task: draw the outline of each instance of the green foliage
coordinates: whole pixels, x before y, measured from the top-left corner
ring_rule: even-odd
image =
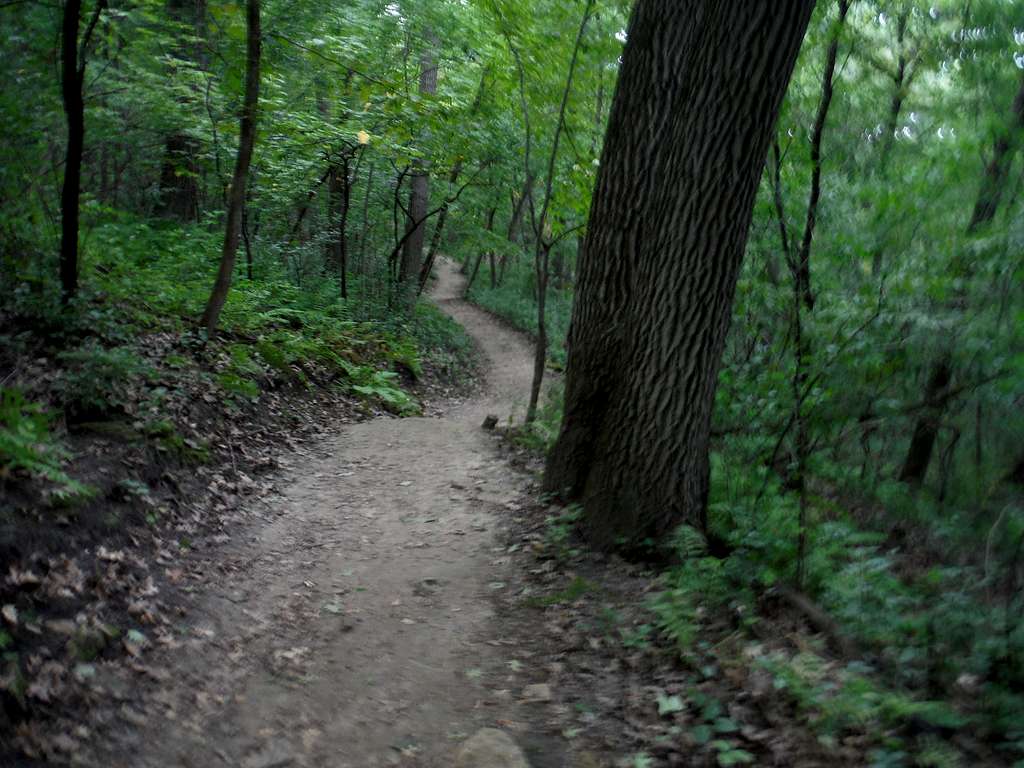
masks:
[[[504,282],[492,289],[481,276],[474,285],[470,297],[472,301],[506,320],[515,327],[535,336],[537,329],[537,313],[534,298],[536,292],[532,266],[525,261],[515,261],[509,269]],[[561,370],[566,362],[564,344],[571,317],[572,292],[549,287],[546,303],[546,321],[549,340],[548,358],[550,367]]]
[[[420,412],[420,405],[396,384],[398,374],[390,371],[377,371],[364,366],[354,370],[353,381],[361,381],[366,383],[351,385],[352,391],[370,398],[377,399],[388,409],[399,415],[414,415]]]
[[[415,342],[415,348],[407,347],[403,361],[418,375],[422,374],[422,363],[427,362],[448,379],[459,380],[474,368],[476,360],[476,349],[473,341],[465,329],[431,302],[422,301],[417,304],[412,322],[401,328],[411,342]]]
[[[695,642],[702,625],[702,620],[710,616],[709,612],[731,605],[737,610],[749,612],[752,599],[750,592],[729,581],[727,574],[727,562],[713,557],[698,557],[688,559],[662,576],[661,583],[662,589],[651,597],[650,607],[656,617],[659,629],[673,640],[683,659],[690,660],[694,658]]]
[[[904,692],[888,690],[866,675],[856,665],[836,670],[821,657],[809,652],[802,652],[790,658],[778,655],[768,655],[758,661],[773,677],[776,690],[785,691],[801,707],[807,711],[813,725],[822,734],[834,736],[851,730],[869,734],[877,738],[912,721],[940,728],[959,728],[968,722],[947,704],[936,701],[918,700]]]
[[[566,588],[555,593],[541,597],[531,597],[524,600],[525,604],[532,607],[541,608],[557,605],[572,603],[595,589],[595,585],[580,576],[576,576]]]
[[[120,410],[130,399],[130,389],[138,384],[138,380],[152,371],[131,347],[104,348],[99,343],[91,342],[79,349],[60,352],[58,358],[64,366],[63,376],[58,388],[65,410],[76,415],[105,415]]]
[[[574,553],[571,543],[575,530],[582,516],[582,508],[577,504],[571,504],[557,515],[548,515],[545,519],[546,526],[545,537],[546,546],[560,559],[566,559]]]
[[[50,429],[50,418],[40,404],[27,401],[20,390],[9,388],[0,388],[0,478],[9,478],[11,473],[21,470],[32,476],[44,479],[55,486],[52,490],[53,498],[59,502],[67,502],[89,495],[91,489],[69,477],[62,468],[68,456],[67,450],[52,435]]]
[[[549,381],[533,422],[511,427],[509,433],[512,440],[527,449],[539,455],[545,455],[554,444],[558,436],[561,425],[564,405],[564,381],[559,379]]]

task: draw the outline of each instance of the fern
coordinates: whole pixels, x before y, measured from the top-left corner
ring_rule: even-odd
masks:
[[[50,491],[53,499],[60,502],[69,502],[90,493],[91,488],[67,476],[62,467],[68,455],[67,451],[50,433],[48,416],[40,404],[27,401],[20,390],[0,387],[0,478],[8,477],[11,473],[20,470],[31,476],[45,480],[56,486]]]

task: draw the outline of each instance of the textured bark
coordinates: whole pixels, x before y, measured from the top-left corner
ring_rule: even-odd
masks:
[[[247,56],[244,97],[240,125],[240,137],[231,187],[229,192],[226,228],[219,268],[212,291],[201,320],[209,335],[214,333],[230,288],[240,237],[248,174],[255,142],[260,79],[261,36],[260,17],[260,0],[247,0]]]
[[[410,175],[410,191],[407,226],[408,230],[402,253],[399,275],[399,280],[409,297],[410,302],[415,300],[415,291],[405,287],[407,283],[418,280],[422,261],[426,227],[425,223],[429,201],[429,173],[425,163],[418,161],[414,166]],[[437,78],[437,66],[433,50],[426,48],[421,55],[419,89],[421,94],[436,94]],[[432,42],[431,35],[427,33],[426,38]]]
[[[598,547],[660,535],[683,521],[704,527],[709,478],[708,447],[715,385],[756,192],[770,136],[814,3],[810,0],[734,3],[639,0],[633,10],[592,204],[569,336],[565,416],[545,474],[546,489],[583,501],[585,527]]]

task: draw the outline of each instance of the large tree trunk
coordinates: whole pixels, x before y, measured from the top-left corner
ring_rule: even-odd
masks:
[[[240,120],[240,138],[232,182],[229,194],[226,228],[219,270],[201,321],[210,336],[214,333],[230,287],[239,243],[247,179],[255,142],[260,79],[261,34],[260,21],[260,0],[247,0],[247,60],[243,108]]]
[[[426,218],[429,202],[429,173],[425,163],[417,161],[410,175],[410,191],[407,228],[408,235],[403,248],[399,274],[399,282],[403,291],[407,294],[407,301],[414,302],[416,294],[414,286],[419,277],[422,260],[426,228]],[[419,89],[421,94],[436,94],[437,78],[437,66],[433,51],[428,47],[422,52]],[[426,38],[431,41],[431,35],[427,34]]]
[[[583,501],[585,527],[596,546],[661,535],[683,521],[704,527],[708,492],[710,420],[718,369],[755,197],[770,135],[814,4],[812,0],[736,3],[638,0],[632,15],[591,210],[569,337],[565,416],[545,474],[546,489]]]
[[[1024,134],[1024,79],[1012,103],[1010,121],[994,142],[992,157],[986,166],[967,230],[967,234],[974,234],[995,217],[1006,186],[1012,164]],[[920,486],[928,470],[946,402],[944,398],[938,406],[925,409],[915,423],[911,441],[898,479],[912,486]],[[942,388],[947,387],[952,376],[951,352],[947,348],[931,365],[925,395],[926,403],[933,399],[934,382],[943,381]]]

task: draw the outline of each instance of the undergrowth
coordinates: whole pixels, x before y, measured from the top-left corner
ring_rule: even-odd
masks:
[[[524,258],[510,265],[503,282],[493,289],[481,275],[473,286],[469,296],[470,300],[507,321],[518,329],[533,335],[537,333],[537,313],[535,301],[536,285],[532,266]],[[546,322],[549,341],[548,364],[559,371],[565,367],[565,342],[571,317],[573,291],[549,286],[546,304]]]
[[[918,736],[964,731],[990,742],[1010,758],[1024,759],[1019,713],[1024,711],[1024,595],[1000,589],[993,559],[1012,556],[1012,547],[989,553],[992,559],[954,566],[911,567],[905,552],[888,544],[886,535],[861,527],[838,503],[818,496],[809,527],[804,589],[836,623],[838,632],[855,642],[861,658],[837,659],[824,649],[765,649],[755,643],[754,663],[770,673],[776,690],[792,699],[822,740],[836,739],[852,732],[867,736],[875,745],[871,765],[955,765],[959,762],[933,762],[938,755],[957,752],[947,744]],[[727,441],[713,457],[708,533],[726,546],[727,556],[709,556],[704,533],[688,526],[679,527],[671,544],[679,563],[661,576],[661,589],[649,604],[663,633],[674,641],[684,663],[700,664],[702,639],[726,626],[756,640],[755,624],[774,620],[763,612],[763,598],[772,596],[774,587],[795,583],[797,554],[796,500],[766,468],[751,467],[737,441]]]
[[[4,264],[3,308],[0,319],[0,365],[22,368],[29,359],[43,360],[34,381],[31,375],[16,388],[4,389],[0,428],[0,469],[6,482],[29,478],[47,482],[55,495],[69,497],[86,491],[67,474],[68,450],[58,436],[64,425],[103,426],[112,420],[124,420],[123,435],[138,434],[185,461],[206,461],[209,451],[198,440],[183,437],[162,412],[170,392],[189,379],[206,378],[219,388],[223,406],[236,412],[255,406],[264,391],[290,386],[302,391],[329,389],[350,393],[371,405],[402,416],[421,413],[421,405],[410,387],[427,372],[453,382],[469,377],[474,363],[474,345],[461,327],[428,301],[420,302],[411,315],[397,313],[357,275],[351,280],[349,300],[340,300],[338,283],[330,276],[298,284],[285,263],[262,254],[252,281],[239,269],[224,309],[218,337],[209,340],[197,326],[212,283],[221,236],[219,229],[142,220],[122,212],[93,211],[82,257],[82,284],[78,297],[63,305],[45,259],[28,266],[12,262]]]

